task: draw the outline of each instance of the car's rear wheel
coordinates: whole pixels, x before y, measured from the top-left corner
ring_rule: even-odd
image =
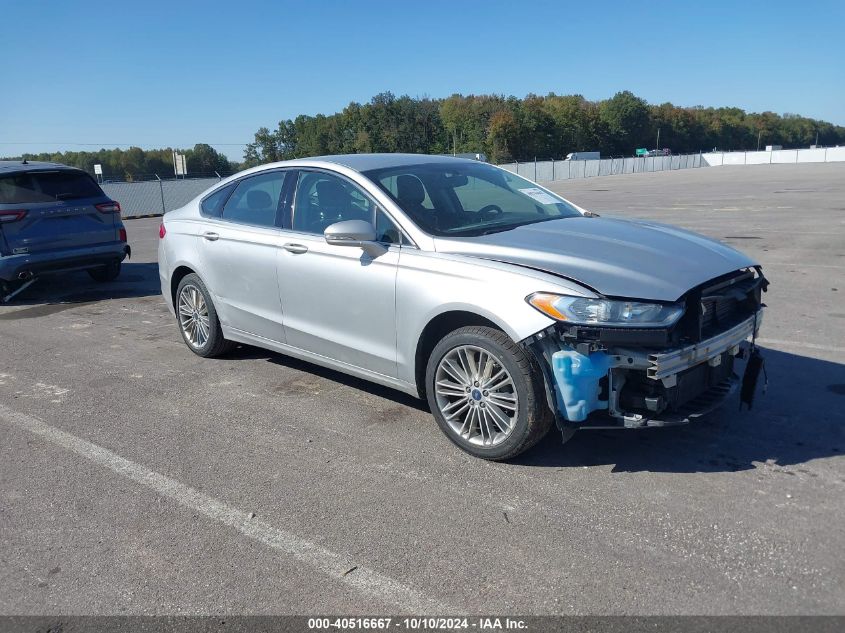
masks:
[[[182,336],[189,349],[199,356],[206,357],[213,357],[224,353],[234,347],[234,343],[226,340],[223,336],[218,317],[209,292],[198,275],[192,273],[187,275],[180,281],[176,294],[176,314]]]
[[[119,275],[121,271],[121,262],[115,262],[104,266],[92,269],[87,271],[91,278],[98,282],[107,282],[114,281]]]
[[[428,361],[426,373],[426,393],[431,410],[441,429],[453,443],[472,455],[491,460],[502,460],[516,456],[536,444],[551,428],[553,418],[545,399],[542,375],[534,360],[505,334],[493,328],[481,326],[469,326],[453,331],[436,345]]]

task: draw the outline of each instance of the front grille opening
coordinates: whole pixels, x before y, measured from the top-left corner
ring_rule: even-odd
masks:
[[[706,283],[688,294],[687,305],[688,320],[686,324],[688,333],[696,342],[707,339],[731,328],[753,315],[759,308],[761,301],[761,288],[763,279],[754,269],[747,269],[726,275]]]
[[[722,383],[733,375],[734,357],[728,352],[724,352],[721,356],[719,364],[713,366],[706,362],[678,373],[675,386],[668,388],[663,385],[662,381],[650,379],[642,372],[629,372],[620,395],[620,408],[625,411],[639,413],[647,417],[658,413],[648,407],[647,399],[653,402],[658,398],[662,410],[677,412],[686,404],[705,393],[710,389]]]

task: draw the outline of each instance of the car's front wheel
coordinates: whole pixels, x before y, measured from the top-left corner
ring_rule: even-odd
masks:
[[[192,273],[185,276],[179,283],[176,294],[176,314],[182,336],[185,342],[194,353],[203,357],[213,357],[224,353],[232,348],[235,344],[224,339],[217,314],[209,292],[198,275]]]
[[[485,326],[469,326],[453,331],[436,345],[428,361],[426,373],[426,393],[431,410],[441,429],[453,443],[474,456],[492,460],[503,460],[518,455],[536,444],[551,428],[553,418],[545,400],[543,380],[540,369],[529,355],[501,331]]]

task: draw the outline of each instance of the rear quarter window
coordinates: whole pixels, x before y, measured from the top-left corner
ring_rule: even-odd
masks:
[[[0,175],[0,204],[13,204],[38,203],[89,198],[101,198],[106,196],[96,182],[87,173],[67,170],[38,172],[22,172]]]
[[[238,182],[234,182],[216,191],[202,200],[201,205],[202,214],[209,217],[220,218],[222,214],[223,207],[234,189],[238,186]]]

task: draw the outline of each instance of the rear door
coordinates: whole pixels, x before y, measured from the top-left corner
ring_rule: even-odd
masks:
[[[9,254],[43,253],[97,245],[119,240],[119,214],[113,212],[109,199],[90,175],[80,170],[70,169],[46,169],[5,173],[0,173],[0,246]],[[102,205],[101,211],[96,205]]]
[[[215,305],[222,322],[231,328],[275,342],[284,342],[283,318],[277,279],[276,259],[281,239],[279,225],[284,203],[286,170],[272,170],[246,177],[219,192],[225,199],[214,201],[217,191],[202,202],[203,213],[206,217],[200,239],[203,279],[215,298]]]

